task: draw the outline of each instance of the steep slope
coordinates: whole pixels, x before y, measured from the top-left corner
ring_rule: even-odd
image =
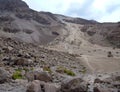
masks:
[[[56,37],[61,38],[63,38],[58,41],[64,40],[65,36],[70,34],[71,31],[67,31],[71,28],[69,28],[69,23],[72,23],[76,25],[78,24],[77,30],[78,28],[78,27],[84,24],[94,24],[98,22],[96,22],[87,20],[78,18],[65,17],[65,16],[54,14],[47,12],[38,12],[31,9],[29,7],[26,3],[20,0],[0,0],[0,20],[0,36],[4,37],[8,37],[24,41],[25,42],[37,44],[47,44],[53,41]],[[76,30],[75,27],[74,29]],[[62,18],[64,19],[61,19]]]
[[[20,0],[1,0],[0,3],[1,4],[0,7],[0,31],[0,36],[6,37],[10,37],[16,39],[31,43],[35,43],[35,44],[39,43],[40,44],[44,44],[48,43],[58,36],[60,34],[59,30],[62,30],[64,29],[64,25],[60,23],[59,22],[51,13],[37,12],[30,9],[29,8],[26,4],[26,3]],[[57,28],[58,30],[56,30]]]
[[[119,47],[119,43],[120,45],[119,40],[119,34],[120,30],[119,23],[99,23],[101,24],[91,25],[85,25],[82,29],[83,32],[87,33],[89,37],[89,41],[93,44],[98,44],[104,46],[110,46]]]
[[[57,88],[62,90],[59,92],[73,92],[73,91],[78,92],[78,89],[82,89],[87,90],[83,92],[95,92],[102,89],[108,92],[118,92],[120,89],[120,48],[114,48],[120,46],[120,23],[99,23],[95,21],[78,18],[74,18],[62,15],[54,14],[47,12],[38,12],[31,9],[29,7],[26,3],[21,0],[0,0],[0,92],[33,92],[30,90],[40,89],[43,91],[48,90],[53,90],[57,83]],[[31,82],[28,81],[33,81],[36,80],[40,80],[39,82],[44,80],[47,83],[44,86],[39,84],[34,83],[33,86],[30,86],[30,89],[26,86]],[[50,83],[51,81],[52,86],[46,81],[49,73]],[[73,78],[73,80],[71,81],[68,80]],[[64,85],[63,80],[66,80]],[[26,91],[27,87],[29,91]],[[71,89],[72,91],[66,91]],[[81,80],[79,81],[76,77]],[[59,87],[62,86],[62,88]]]
[[[5,4],[1,5],[0,10],[3,13],[0,13],[0,37],[5,37],[30,43],[37,44],[45,45],[44,47],[48,49],[65,52],[72,53],[70,54],[86,55],[85,57],[90,56],[89,61],[90,59],[95,60],[93,59],[97,57],[104,61],[102,58],[108,59],[107,55],[110,50],[113,54],[115,58],[120,56],[115,52],[119,53],[119,49],[117,49],[113,50],[113,44],[118,47],[119,45],[119,24],[117,23],[99,23],[95,21],[87,20],[79,18],[74,18],[56,14],[54,14],[47,12],[37,12],[33,10],[30,9],[23,1],[19,0],[10,0],[4,1],[6,0],[1,0],[0,2]],[[11,7],[7,9],[7,4]],[[83,55],[83,57],[84,61],[86,61]]]

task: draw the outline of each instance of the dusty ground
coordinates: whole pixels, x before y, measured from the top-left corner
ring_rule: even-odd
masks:
[[[88,35],[83,33],[80,28],[83,26],[81,25],[69,23],[65,23],[67,24],[67,27],[68,31],[66,32],[63,31],[63,38],[60,38],[58,39],[60,40],[57,44],[53,42],[53,44],[48,46],[47,48],[46,46],[46,48],[58,51],[67,52],[71,53],[72,54],[76,54],[80,56],[81,57],[76,57],[80,59],[80,63],[81,62],[84,64],[91,74],[104,73],[102,74],[108,73],[112,74],[113,73],[120,72],[120,49],[115,48],[115,49],[112,47],[108,46],[104,47],[106,46],[101,46],[97,44],[92,44],[88,41],[89,37]],[[112,53],[113,57],[108,57],[108,52],[110,51]],[[106,42],[104,42],[104,44],[109,44]],[[64,38],[64,40],[61,41],[61,39],[62,39]],[[60,19],[62,19],[61,16]],[[99,40],[98,43],[100,43]]]

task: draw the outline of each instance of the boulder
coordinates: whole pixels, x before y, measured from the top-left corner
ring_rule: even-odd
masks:
[[[40,85],[40,81],[38,80],[37,80],[33,81],[33,82],[28,84],[26,92],[42,92],[41,89]]]
[[[28,80],[29,81],[38,80],[46,82],[51,82],[52,81],[52,77],[49,73],[42,71],[31,71],[33,72],[28,72],[26,73],[26,77]]]
[[[113,57],[113,55],[111,51],[109,51],[107,56],[109,57]]]
[[[10,76],[9,71],[8,73],[5,69],[1,68],[0,69],[0,84],[6,82],[10,79]]]
[[[107,88],[95,87],[94,88],[93,92],[119,92],[118,89],[110,88],[105,87]]]
[[[28,84],[26,92],[58,92],[59,87],[58,87],[54,84],[53,84],[42,82],[38,80],[34,80],[34,81]]]
[[[61,92],[87,92],[87,84],[80,78],[75,78],[68,80],[64,81],[61,85]]]
[[[16,58],[18,59],[14,60],[14,65],[19,65],[26,66],[33,65],[33,60],[24,58],[20,57],[22,58]]]
[[[93,92],[102,92],[96,87],[94,87]]]
[[[94,83],[103,83],[103,81],[97,78],[94,80]]]

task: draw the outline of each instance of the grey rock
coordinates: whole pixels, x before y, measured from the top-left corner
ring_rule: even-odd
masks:
[[[26,66],[33,65],[33,61],[30,59],[23,58],[19,58],[15,60],[14,61],[14,65],[19,65]]]
[[[98,78],[97,77],[94,81],[94,83],[103,83],[103,81]]]
[[[85,82],[80,78],[74,78],[63,82],[61,85],[61,92],[87,92],[87,86]]]
[[[6,82],[10,79],[10,75],[5,69],[1,68],[0,69],[0,84]]]
[[[51,82],[52,81],[52,77],[49,73],[41,71],[31,71],[33,72],[28,72],[27,71],[26,76],[29,81],[38,80],[46,82]]]
[[[119,92],[118,89],[110,88],[104,88],[98,87],[94,87],[94,91],[92,92]]]
[[[34,80],[34,81],[28,84],[27,91],[25,92],[58,92],[59,87],[58,87],[54,84],[53,84],[42,82],[38,80]]]
[[[28,86],[26,92],[42,92],[41,89],[40,85],[40,81],[36,80],[28,84]]]

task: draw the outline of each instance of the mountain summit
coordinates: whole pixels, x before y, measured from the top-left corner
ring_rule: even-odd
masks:
[[[23,1],[19,0],[0,0],[0,10],[2,11],[6,11],[4,10],[9,11],[19,11],[29,9],[28,5]]]

